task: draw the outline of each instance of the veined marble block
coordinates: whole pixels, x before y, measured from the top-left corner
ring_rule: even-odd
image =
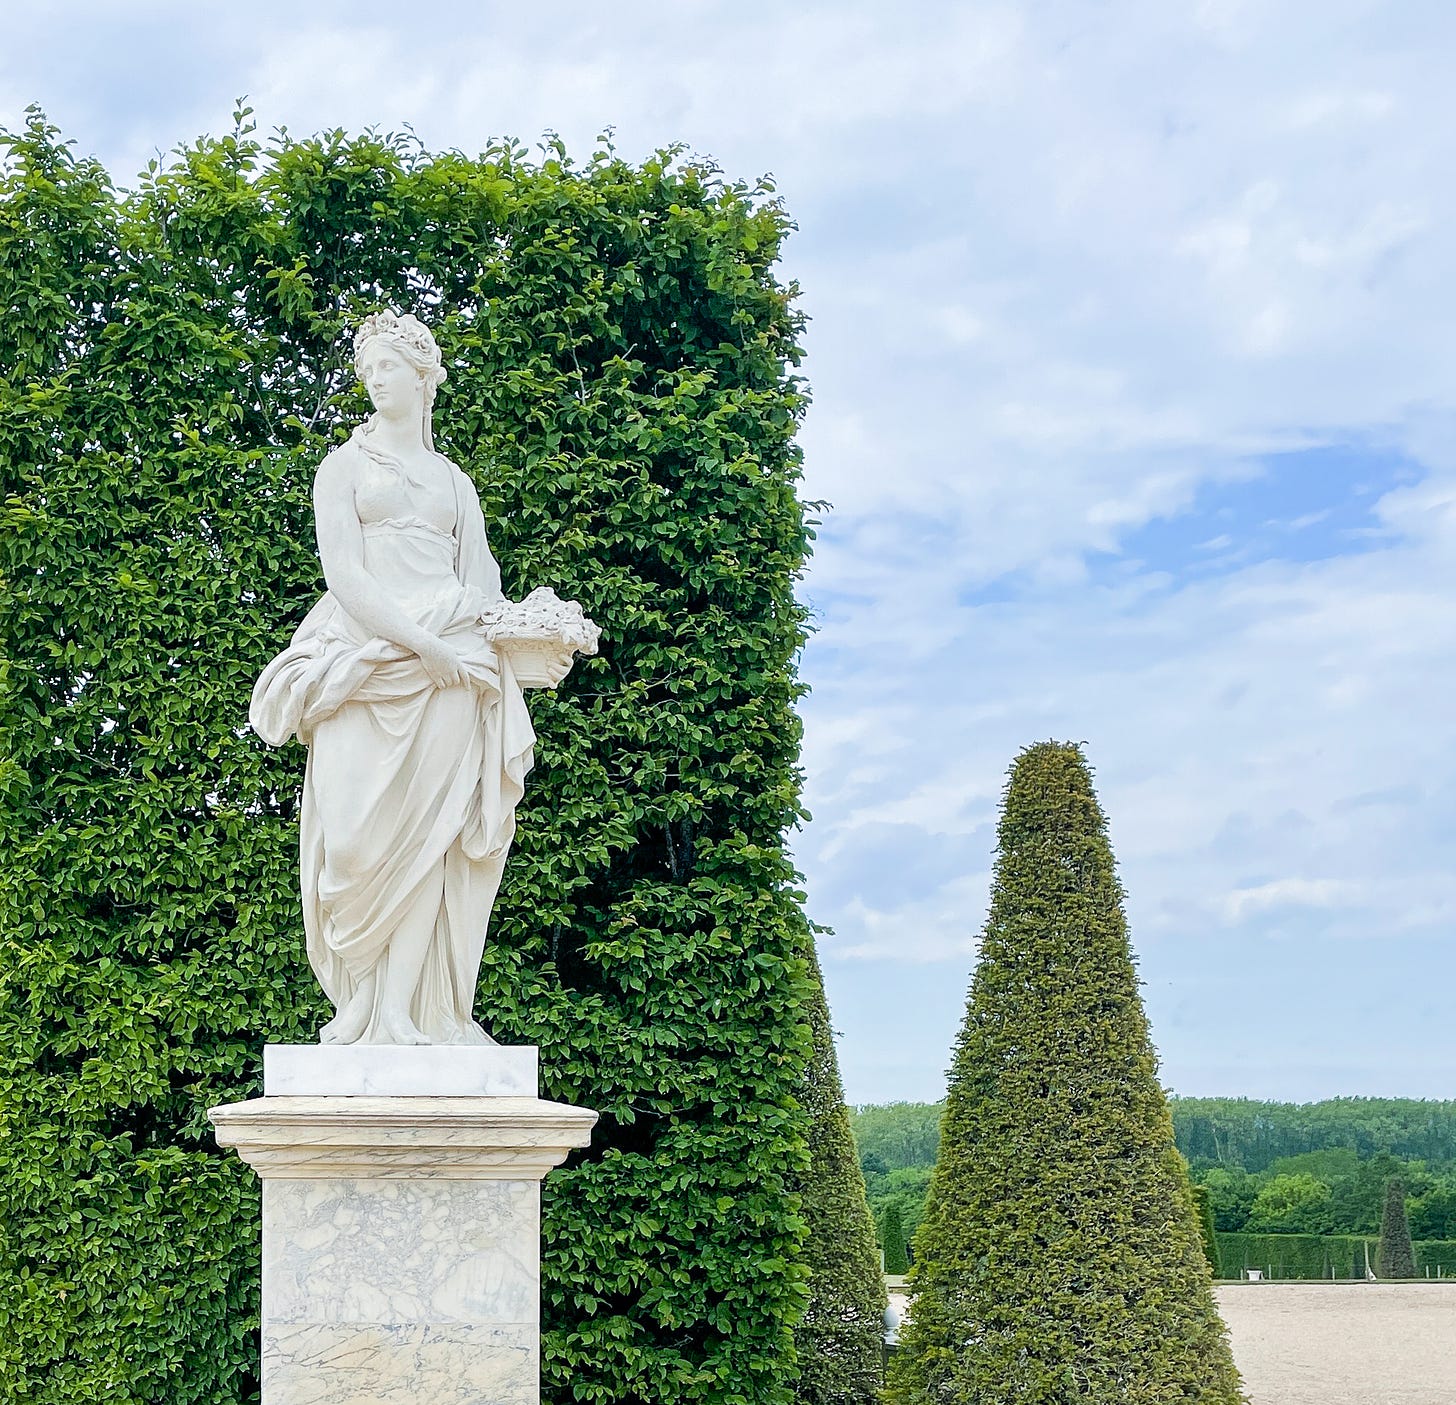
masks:
[[[527,1096],[399,1094],[279,1095],[276,1055],[264,1098],[211,1109],[219,1145],[235,1147],[263,1179],[263,1405],[536,1405],[539,1400],[539,1182],[549,1169],[589,1141],[596,1113]],[[377,1048],[321,1051],[404,1056],[393,1086],[412,1086],[406,1067],[417,1054],[468,1056],[441,1078],[447,1088],[480,1074],[480,1054],[509,1055],[500,1067],[535,1072],[535,1050]],[[307,1061],[284,1057],[282,1087],[343,1081],[348,1066],[319,1064],[307,1083]],[[429,1064],[413,1059],[416,1083]]]
[[[267,1405],[372,1405],[385,1400],[533,1405],[537,1399],[539,1185],[536,1181],[352,1180],[269,1180],[264,1187],[263,1269],[265,1312],[262,1352]]]

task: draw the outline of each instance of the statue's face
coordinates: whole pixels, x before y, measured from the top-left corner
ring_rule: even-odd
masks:
[[[360,365],[360,374],[375,409],[386,419],[405,419],[421,416],[423,406],[424,382],[416,368],[389,342],[381,338],[373,340],[366,346]]]

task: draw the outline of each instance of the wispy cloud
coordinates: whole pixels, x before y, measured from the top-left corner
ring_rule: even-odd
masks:
[[[1445,1013],[1415,1002],[1407,1023],[1426,1043],[1317,1056],[1331,1027],[1368,1018],[1363,1002],[1450,978],[1456,659],[1456,349],[1444,311],[1456,279],[1456,110],[1443,57],[1456,43],[1456,11],[1433,2],[1201,0],[1197,5],[932,3],[901,13],[866,4],[516,7],[442,4],[416,14],[372,0],[297,8],[270,2],[235,12],[169,3],[32,7],[12,17],[0,69],[0,118],[34,98],[123,179],[157,150],[228,123],[235,95],[249,93],[264,128],[412,127],[428,145],[478,150],[493,136],[559,131],[580,152],[609,124],[630,156],[679,139],[741,176],[772,172],[800,225],[785,270],[804,284],[815,406],[805,430],[807,494],[834,502],[805,591],[821,627],[805,654],[810,827],[796,840],[816,916],[839,930],[824,948],[851,1097],[935,1095],[984,907],[1001,777],[1019,747],[1047,735],[1086,740],[1097,764],[1169,1080],[1215,1092],[1436,1091]],[[1263,1008],[1263,990],[1297,980],[1301,997]]]

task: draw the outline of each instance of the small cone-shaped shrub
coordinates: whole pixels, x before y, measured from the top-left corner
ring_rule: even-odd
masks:
[[[1076,746],[1044,742],[1023,752],[1012,768],[1001,819],[991,907],[950,1076],[937,1163],[914,1244],[910,1309],[891,1368],[890,1399],[903,1405],[1167,1405],[1171,1402],[1232,1405],[1244,1399],[1215,1302],[1186,1174],[1178,1156],[1129,950],[1121,890],[1088,766]]]
[[[1392,1178],[1386,1184],[1384,1205],[1376,1263],[1376,1274],[1379,1279],[1410,1279],[1416,1276],[1414,1253],[1406,1203],[1405,1186],[1400,1178]]]
[[[879,1248],[844,1097],[821,972],[812,970],[812,993],[805,1013],[812,1032],[812,1051],[800,1095],[809,1119],[809,1165],[802,1187],[802,1209],[806,1230],[802,1259],[809,1270],[807,1308],[794,1334],[800,1372],[795,1391],[796,1405],[871,1405],[878,1399],[882,1372],[882,1335],[887,1296],[880,1265]]]
[[[885,1209],[881,1223],[881,1244],[884,1260],[884,1272],[888,1275],[902,1276],[908,1272],[909,1262],[902,1214],[898,1204],[892,1202]]]
[[[1211,1196],[1206,1186],[1192,1185],[1192,1192],[1196,1214],[1198,1218],[1204,1251],[1209,1264],[1211,1274],[1215,1279],[1223,1276]]]

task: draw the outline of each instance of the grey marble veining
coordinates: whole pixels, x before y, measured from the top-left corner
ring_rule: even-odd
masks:
[[[220,1145],[235,1147],[263,1180],[263,1405],[539,1405],[539,1188],[541,1178],[574,1148],[589,1144],[594,1112],[521,1095],[481,1096],[428,1094],[273,1095],[210,1109]],[[368,1051],[408,1062],[416,1050]]]
[[[269,1323],[465,1323],[536,1324],[538,1319],[539,1185],[533,1181],[307,1179],[265,1182],[263,1253],[265,1315]]]
[[[398,1324],[388,1325],[296,1323],[265,1326],[263,1337],[263,1405],[537,1405],[539,1388],[536,1328],[512,1326]]]

